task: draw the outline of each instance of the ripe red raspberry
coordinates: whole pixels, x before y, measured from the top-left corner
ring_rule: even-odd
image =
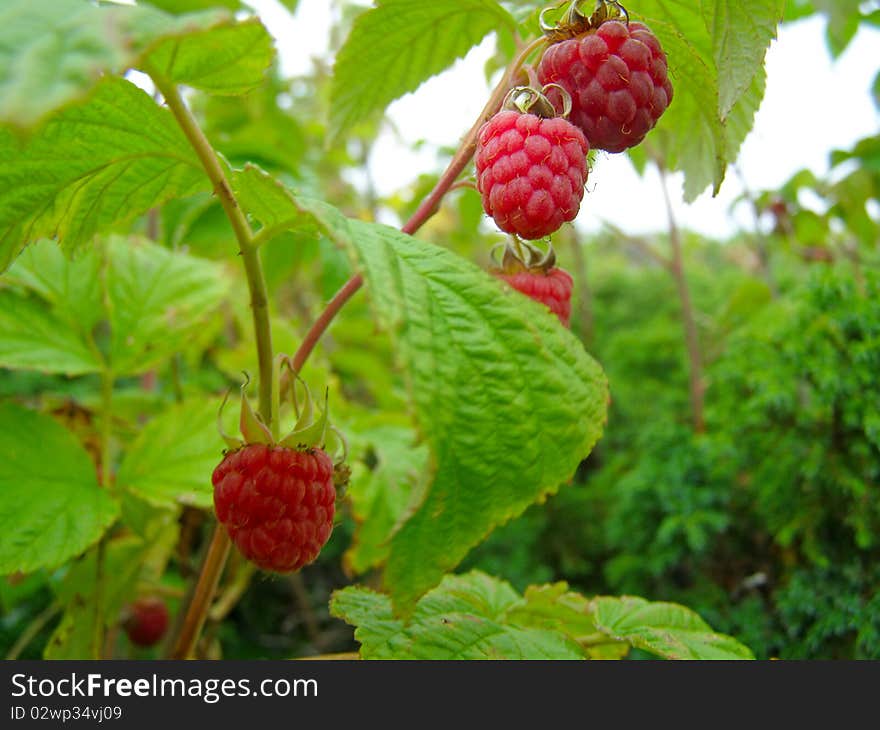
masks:
[[[653,127],[672,101],[673,89],[667,74],[667,60],[659,42],[651,31],[642,23],[611,20],[582,35],[553,44],[545,52],[538,66],[538,78],[542,84],[557,84],[565,89],[571,97],[572,108],[569,119],[583,131],[592,147],[610,152],[619,152],[639,144]],[[552,89],[546,94],[559,110],[564,103],[558,91]]]
[[[315,560],[331,534],[335,509],[334,465],[322,449],[299,450],[261,444],[249,444],[227,454],[212,475],[215,510],[219,521],[226,526],[230,537],[242,554],[261,568],[281,573],[296,571]]]
[[[123,627],[130,641],[134,644],[141,647],[151,647],[158,643],[164,635],[168,627],[169,621],[169,611],[164,601],[155,597],[146,597],[139,599],[129,606],[127,610],[127,617],[123,623]]]
[[[525,270],[509,274],[499,272],[495,275],[504,280],[515,289],[536,301],[548,307],[558,318],[565,327],[569,327],[571,308],[571,301],[573,282],[571,275],[565,270],[558,268],[552,268],[545,272],[538,270]]]
[[[475,159],[478,185],[484,209],[503,231],[531,240],[547,236],[558,230],[564,222],[572,221],[578,214],[588,173],[586,157],[590,147],[580,130],[563,118],[545,119],[533,114],[504,109],[493,117],[480,129]]]

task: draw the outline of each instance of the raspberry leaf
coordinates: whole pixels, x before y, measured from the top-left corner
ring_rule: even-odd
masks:
[[[731,637],[713,632],[710,626],[694,612],[680,605],[669,603],[651,603],[639,597],[598,597],[591,601],[591,612],[598,630],[609,637],[666,659],[704,659],[729,660],[754,658],[750,650]]]
[[[8,285],[0,293],[0,366],[74,375],[102,371],[109,365],[118,376],[143,373],[189,345],[212,336],[215,312],[229,288],[220,266],[143,241],[114,237],[69,260],[54,242],[44,240],[29,248],[0,280]],[[103,349],[98,350],[93,333],[99,321],[109,324],[109,336],[102,338]],[[98,273],[106,270],[106,286]]]
[[[331,613],[356,627],[355,638],[361,645],[361,656],[365,659],[423,659],[427,660],[522,659],[583,659],[585,654],[580,647],[561,632],[550,629],[509,625],[504,618],[508,610],[521,603],[522,599],[509,584],[478,572],[473,572],[463,576],[447,576],[439,586],[421,599],[409,620],[395,619],[389,597],[364,588],[352,587],[334,593],[331,603]]]
[[[347,219],[328,205],[286,195],[289,218],[295,225],[309,217],[331,240],[348,251],[362,273],[381,324],[390,332],[401,364],[405,368],[419,430],[432,449],[430,483],[420,504],[410,506],[413,512],[392,537],[385,580],[394,597],[396,608],[407,610],[496,527],[521,514],[528,506],[556,492],[573,474],[599,438],[606,418],[608,391],[604,373],[579,342],[544,307],[514,292],[473,264],[452,253],[384,226]],[[269,180],[254,170],[235,177],[238,186],[266,186]]]
[[[176,12],[203,9],[207,11],[176,16],[153,7],[110,5],[100,6],[80,0],[5,0],[0,11],[0,68],[8,69],[0,83],[0,124],[7,123],[29,129],[49,112],[88,93],[104,73],[120,73],[130,68],[150,67],[161,72],[166,79],[215,93],[240,94],[259,84],[273,57],[271,36],[255,18],[238,23],[229,12],[206,8],[222,4],[237,9],[237,0],[209,3],[204,0],[189,0],[185,3],[153,2]]]
[[[127,451],[118,471],[116,483],[119,488],[127,490],[156,506],[167,507],[185,504],[206,508],[211,506],[213,489],[209,479],[204,478],[215,467],[224,446],[216,428],[217,411],[216,404],[209,399],[205,402],[180,404],[169,409],[149,422]]]
[[[109,77],[100,82],[85,101],[62,109],[25,143],[0,126],[0,271],[4,270],[27,243],[49,236],[71,250],[89,241],[95,234],[127,221],[172,198],[211,189],[197,157],[167,110],[158,107],[148,94],[123,79]]]
[[[7,403],[0,405],[0,494],[0,528],[4,537],[0,544],[0,573],[29,572],[42,567],[53,568],[81,552],[98,540],[119,515],[119,506],[97,482],[94,464],[74,436],[50,417]]]
[[[512,16],[494,0],[378,0],[376,7],[369,9],[357,18],[349,36],[339,53],[334,67],[329,126],[331,142],[364,118],[383,109],[391,102],[409,92],[415,91],[423,82],[445,69],[475,46],[489,33],[503,27],[513,30],[516,24]]]
[[[677,604],[649,602],[641,598],[585,597],[570,590],[565,583],[529,587],[522,597],[507,583],[476,571],[460,576],[449,576],[421,599],[408,619],[394,617],[389,597],[361,587],[350,587],[332,594],[331,613],[356,627],[355,638],[361,645],[362,659],[622,659],[631,648],[638,648],[664,659],[753,659],[751,651],[730,636],[715,633],[697,614]]]

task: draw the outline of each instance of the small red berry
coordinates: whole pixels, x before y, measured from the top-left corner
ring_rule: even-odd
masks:
[[[127,611],[128,615],[123,623],[123,627],[130,641],[134,644],[141,647],[151,647],[158,643],[164,635],[168,627],[169,621],[169,611],[164,601],[156,597],[146,597],[139,599],[129,606]]]
[[[528,240],[538,239],[552,234],[578,214],[588,173],[586,156],[590,148],[581,131],[561,117],[547,119],[534,114],[505,109],[492,117],[480,130],[475,157],[478,190],[481,194],[484,209],[502,230]]]
[[[250,444],[228,453],[213,472],[214,504],[218,519],[226,528],[231,539],[244,556],[263,569],[281,573],[296,571],[315,560],[331,535],[335,510],[334,464],[322,449],[299,450],[261,444]]]
[[[552,268],[545,272],[538,270],[525,270],[510,274],[499,272],[495,275],[504,280],[515,289],[536,301],[548,307],[552,313],[556,314],[560,321],[565,327],[569,327],[570,319],[573,282],[571,275],[566,271],[560,268]]]
[[[571,97],[570,120],[582,130],[592,147],[610,152],[619,152],[639,144],[654,126],[673,100],[673,90],[668,75],[666,56],[659,42],[650,29],[640,23],[609,20],[582,35],[555,43],[546,50],[536,71],[541,84],[557,84],[566,90]],[[551,89],[546,94],[559,110],[564,103],[558,91]]]

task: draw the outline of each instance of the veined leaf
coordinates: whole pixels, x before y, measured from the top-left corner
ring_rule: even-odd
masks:
[[[151,503],[160,506],[172,506],[181,503],[208,508],[212,503],[212,488],[210,475],[220,460],[224,444],[217,430],[217,412],[219,404],[210,398],[200,403],[187,403],[175,406],[151,421],[128,450],[118,472],[116,482],[118,487],[129,490]]]
[[[217,93],[238,93],[259,83],[273,56],[270,36],[255,19],[239,23],[227,11],[215,9],[217,5],[238,6],[234,0],[219,3],[189,0],[183,9],[180,2],[170,3],[177,12],[212,7],[209,11],[176,16],[148,6],[98,5],[82,0],[5,0],[0,15],[0,122],[27,129],[51,112],[87,93],[104,74],[117,74],[148,61],[171,73],[174,80]],[[179,55],[171,64],[170,53]]]
[[[499,27],[515,28],[515,22],[511,15],[493,0],[378,0],[376,7],[369,9],[356,19],[350,35],[338,55],[334,69],[331,93],[330,137],[338,137],[360,120],[381,109],[407,92],[412,92],[430,77],[442,71],[480,42],[489,33]]]
[[[432,660],[497,659],[581,659],[585,656],[576,644],[558,632],[541,628],[512,626],[504,622],[506,610],[521,602],[520,596],[506,583],[474,571],[466,576],[447,576],[440,585],[420,599],[410,620],[406,621],[393,617],[390,597],[359,587],[351,587],[334,593],[331,603],[331,613],[356,627],[355,638],[361,645],[361,656],[365,659],[428,659]]]
[[[565,583],[529,587],[523,597],[505,582],[476,571],[462,576],[446,576],[440,584],[420,599],[408,620],[394,617],[389,597],[360,587],[350,587],[333,594],[330,612],[356,627],[355,638],[360,644],[363,659],[620,659],[634,646],[666,659],[752,659],[751,651],[731,637],[715,633],[698,615],[679,605],[667,603],[651,603],[641,598],[585,597],[569,590]]]
[[[94,464],[73,435],[49,417],[8,403],[0,405],[0,530],[4,536],[0,544],[0,574],[31,571],[40,567],[53,568],[83,551],[98,539],[119,514],[119,506],[97,482]]]
[[[412,507],[412,515],[392,537],[386,579],[397,607],[408,608],[492,530],[523,512],[528,506],[554,492],[571,476],[600,436],[606,416],[608,393],[604,374],[579,341],[544,308],[504,286],[481,269],[450,252],[383,226],[346,219],[328,205],[288,197],[289,218],[297,222],[307,213],[323,230],[326,236],[349,251],[363,275],[379,319],[389,331],[406,372],[420,430],[432,451],[428,474],[434,475],[421,504]],[[247,176],[239,176],[237,185],[248,185]]]
[[[634,646],[666,659],[715,659],[719,660],[754,659],[751,651],[731,637],[713,632],[710,626],[694,612],[680,605],[668,603],[652,603],[637,597],[599,597],[592,600],[592,613],[599,631],[618,641],[624,641]]]
[[[764,77],[762,70],[767,48],[775,37],[784,12],[785,0],[717,0],[701,4],[704,18],[713,40],[715,65],[718,70],[719,104],[719,114],[722,120],[726,119],[733,108],[750,87],[756,76]]]
[[[260,21],[255,18],[243,22],[215,27],[163,39],[153,46],[138,65],[149,73],[158,73],[165,81],[191,86],[212,94],[235,95],[246,93],[261,84],[274,55],[272,39]]]
[[[73,250],[99,232],[120,224],[172,198],[211,188],[197,157],[167,110],[160,108],[146,93],[125,80],[109,77],[101,81],[86,101],[62,110],[21,148],[12,135],[0,129],[0,270],[5,269],[26,243],[45,237],[53,238]]]
[[[222,266],[159,246],[144,240],[113,237],[69,259],[53,241],[43,240],[28,249],[1,280],[13,286],[0,292],[0,366],[74,375],[101,371],[108,365],[118,376],[144,373],[179,351],[212,335],[220,319],[214,316],[229,288]],[[109,340],[100,351],[93,336],[94,326],[101,320],[109,324]],[[102,280],[98,273],[104,268],[108,275]]]

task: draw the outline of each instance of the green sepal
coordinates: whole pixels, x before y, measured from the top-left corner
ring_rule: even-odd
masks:
[[[225,394],[217,415],[217,429],[222,439],[231,450],[236,450],[244,446],[244,441],[236,437],[231,436],[224,431],[222,415],[225,407],[228,401],[231,390],[229,390]]]
[[[249,383],[249,377],[241,388],[241,400],[240,429],[246,444],[262,443],[260,444],[272,445],[274,440],[269,429],[254,411],[247,397],[246,391]]]
[[[280,441],[279,445],[286,448],[298,449],[319,447],[323,446],[328,428],[329,398],[329,389],[325,390],[325,405],[318,420],[313,422],[314,407],[312,397],[307,387],[306,389],[306,401],[301,415],[293,431]]]

